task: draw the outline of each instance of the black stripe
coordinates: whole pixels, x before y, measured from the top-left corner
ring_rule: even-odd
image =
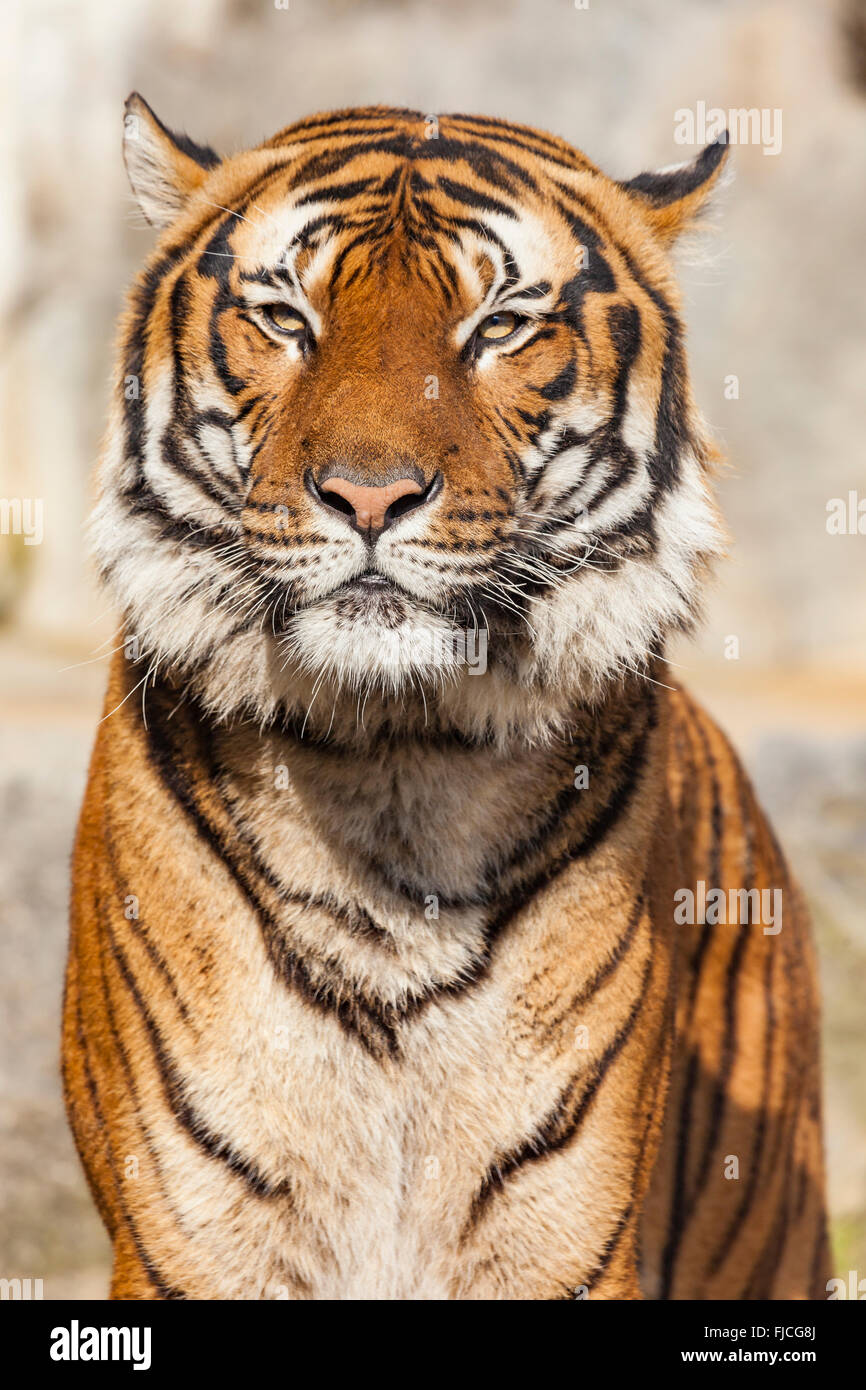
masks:
[[[268,909],[250,873],[240,861],[236,852],[238,845],[248,853],[249,870],[283,901],[317,907],[336,916],[338,912],[330,905],[304,894],[291,894],[263,861],[254,843],[233,819],[237,845],[230,845],[201,807],[185,770],[186,760],[197,752],[207,771],[209,758],[201,742],[202,725],[199,726],[199,748],[195,750],[195,735],[187,724],[183,732],[192,735],[193,747],[172,745],[162,724],[161,714],[155,694],[145,735],[148,754],[164,785],[180,805],[201,839],[222,862],[256,915],[271,964],[285,985],[296,989],[305,1002],[336,1019],[346,1031],[357,1039],[375,1057],[397,1053],[396,1012],[391,1006],[379,1006],[359,998],[356,985],[346,992],[314,980],[306,963],[288,943],[281,926]],[[215,770],[210,767],[210,789],[218,795]],[[322,965],[336,967],[336,961],[324,961]],[[350,930],[354,919],[349,915]]]
[[[586,1282],[588,1287],[598,1284],[606,1272],[617,1250],[623,1235],[628,1228],[634,1208],[634,1202],[632,1198],[623,1210],[606,1241],[598,1260]]]
[[[218,1134],[195,1110],[187,1095],[186,1084],[169,1053],[156,1020],[143,997],[122,948],[109,932],[107,939],[112,957],[137,1008],[149,1038],[153,1054],[169,1107],[177,1122],[208,1157],[219,1162],[243,1180],[248,1189],[257,1196],[266,1198],[291,1196],[290,1180],[274,1182],[263,1173],[254,1161],[238,1151],[230,1140]]]
[[[772,985],[773,953],[767,949],[764,973],[765,1033],[762,1069],[762,1088],[748,1175],[737,1207],[708,1265],[708,1277],[715,1276],[730,1253],[751,1209],[757,1192],[768,1129],[768,1110],[775,1021],[775,1011]]]
[[[512,220],[517,220],[518,215],[513,206],[505,203],[490,194],[444,175],[439,175],[434,186],[425,180],[419,179],[418,184],[427,188],[437,187],[447,194],[449,198],[466,206],[480,210],[486,213],[498,213]]]
[[[154,968],[164,981],[185,1023],[190,1023],[189,1011],[186,1003],[180,994],[175,980],[162,954],[151,939],[142,922],[124,916],[124,920],[144,948]],[[108,864],[122,899],[130,896],[129,887],[119,869],[113,835],[107,823],[103,823],[103,832]],[[106,927],[113,937],[110,919],[106,915]]]
[[[670,1298],[677,1253],[694,1207],[705,1184],[713,1149],[720,1128],[724,1099],[718,1077],[714,1088],[710,1105],[710,1123],[694,1189],[687,1193],[689,1144],[692,1137],[692,1107],[697,1088],[700,1063],[699,1049],[692,1047],[683,1087],[683,1098],[678,1124],[673,1197],[668,1235],[662,1259],[662,1299]],[[723,812],[717,762],[700,715],[695,715],[692,722],[702,747],[711,787],[710,819],[711,837],[708,859],[710,888],[721,885],[721,854],[723,835]],[[742,927],[729,960],[726,978],[725,1012],[725,1029],[722,1057],[728,1073],[733,1063],[733,1027],[737,976],[747,938],[746,929]],[[686,1035],[693,1021],[704,961],[714,937],[713,928],[705,923],[692,961]]]
[[[785,1169],[780,1188],[776,1219],[745,1283],[741,1299],[749,1301],[768,1298],[774,1274],[779,1265],[790,1229],[790,1218],[789,1203],[795,1158],[795,1145],[798,1110],[794,1105],[787,1129],[783,1151],[786,1155]]]
[[[573,392],[577,375],[577,357],[572,357],[556,376],[543,387],[532,387],[547,401],[560,401]]]
[[[598,991],[617,970],[634,942],[646,904],[645,887],[642,887],[634,902],[630,918],[614,949],[609,956],[582,985],[576,996],[568,1000],[564,1010],[543,1028],[536,1028],[533,1035],[537,1044],[542,1044],[562,1023],[564,1016],[584,1007]]]
[[[664,295],[646,276],[629,250],[614,234],[608,222],[595,204],[584,194],[579,194],[561,182],[558,187],[565,198],[579,206],[594,218],[610,247],[620,256],[634,280],[655,305],[662,319],[666,332],[653,452],[647,461],[648,470],[658,488],[669,489],[679,479],[679,453],[685,445],[694,443],[688,425],[682,326],[678,317]],[[590,256],[590,270],[593,263],[592,250]]]
[[[321,129],[327,133],[316,138],[333,140],[341,138],[342,132],[333,128],[339,126],[348,126],[362,130],[368,125],[370,129],[396,129],[395,121],[403,119],[427,120],[423,113],[412,109],[376,105],[364,108],[344,108],[338,111],[310,116],[293,123],[279,132],[266,143],[266,148],[276,148],[295,143],[298,136]]]
[[[138,388],[138,396],[128,398],[124,389],[124,380],[119,381],[117,389],[124,404],[126,455],[140,467],[144,449],[146,405],[144,367],[147,345],[147,326],[165,276],[177,265],[188,252],[188,248],[183,245],[170,249],[145,271],[141,281],[134,287],[131,297],[133,320],[125,342],[122,371],[124,378],[134,378]]]
[[[479,138],[525,150],[537,157],[569,169],[584,172],[596,172],[595,168],[585,155],[553,137],[548,137],[533,128],[491,118],[479,118],[454,114],[446,119],[470,127],[478,134]]]
[[[543,1160],[569,1146],[575,1140],[607,1074],[631,1036],[644,1002],[645,989],[652,971],[654,952],[650,947],[634,1001],[625,1020],[589,1072],[589,1080],[584,1072],[570,1081],[547,1117],[519,1146],[489,1168],[474,1199],[462,1239],[466,1238],[495,1193],[504,1189],[506,1182],[530,1164]]]
[[[709,1265],[709,1276],[716,1274],[730,1252],[751,1208],[757,1190],[768,1131],[768,1110],[772,1071],[772,1058],[776,1024],[775,994],[773,984],[774,951],[767,946],[764,968],[763,991],[765,1018],[765,1033],[762,1072],[762,1090],[748,1179],[733,1217],[718,1246]],[[737,765],[741,819],[745,841],[743,856],[743,884],[748,892],[755,883],[752,809],[749,803],[749,790],[741,768]]]
[[[184,1220],[176,1209],[167,1189],[160,1159],[155,1147],[152,1134],[144,1116],[137,1086],[129,1057],[118,1027],[105,969],[105,952],[99,951],[99,968],[105,1016],[112,1041],[120,1058],[130,1099],[142,1132],[147,1150],[153,1164],[161,1195],[174,1220],[180,1228],[184,1227]],[[94,891],[94,904],[98,918],[105,918],[104,905],[99,893]]]
[[[378,194],[382,194],[383,186],[387,182],[371,176],[312,190],[297,200],[294,206],[299,207],[315,203],[323,202],[327,203],[354,199],[360,194],[373,190]]]
[[[117,1202],[141,1263],[151,1283],[163,1300],[184,1300],[187,1296],[182,1289],[169,1283],[145,1248],[135,1221],[125,1201],[121,1185],[116,1175],[109,1137],[110,1131],[103,1113],[95,1081],[90,1067],[88,1043],[84,1032],[79,997],[77,1011],[77,1035],[85,1077],[93,1108],[99,1124],[99,1130],[104,1139],[108,1170],[113,1183]],[[116,1230],[113,1237],[116,1240]]]
[[[72,1051],[66,1036],[73,1010],[71,1002],[69,971],[71,967],[71,961],[64,984],[63,1002],[64,1036],[61,1059],[61,1071],[66,1111],[74,1143],[89,1189],[102,1221],[112,1242],[115,1238],[117,1225],[112,1209],[108,1205],[91,1169],[78,1130],[94,1126],[91,1120],[83,1118],[80,1096],[75,1095],[72,1074]],[[78,1046],[78,1058],[84,1070],[85,1062],[78,985],[76,981],[74,1008]],[[100,1111],[94,1109],[94,1097],[91,1092],[91,1111],[96,1122],[95,1126],[100,1134],[105,1133]]]

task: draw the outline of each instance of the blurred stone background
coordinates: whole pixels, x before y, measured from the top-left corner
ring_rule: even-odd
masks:
[[[172,0],[7,0],[0,19],[0,168],[5,206],[0,228],[0,497],[42,499],[43,544],[0,534],[0,1085],[0,1276],[44,1278],[46,1297],[104,1297],[108,1251],[63,1122],[57,1074],[57,1037],[66,922],[68,857],[104,676],[96,651],[112,627],[88,576],[80,531],[106,409],[114,323],[124,286],[151,244],[126,187],[120,154],[121,102],[138,87],[165,121],[228,153],[316,109],[370,102],[497,114],[545,127],[575,142],[616,177],[677,161],[690,153],[674,141],[677,111],[697,105],[782,111],[781,151],[740,144],[707,259],[682,266],[696,395],[730,461],[720,489],[734,539],[701,640],[677,653],[681,673],[736,738],[813,905],[824,982],[828,1152],[837,1272],[866,1271],[866,788],[866,536],[827,534],[827,503],[866,489],[863,433],[866,209],[866,6],[851,0],[588,0],[368,0]],[[739,659],[724,658],[729,637],[739,640]],[[738,397],[725,396],[730,376],[738,377]]]

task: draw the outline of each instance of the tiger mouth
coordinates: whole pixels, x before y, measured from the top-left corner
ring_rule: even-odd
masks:
[[[353,599],[371,608],[387,600],[397,603],[401,602],[418,606],[426,606],[415,595],[385,574],[374,570],[367,570],[347,580],[326,596],[327,600]]]
[[[294,618],[324,605],[337,604],[336,612],[344,618],[353,616],[366,619],[384,618],[390,626],[399,618],[406,618],[411,611],[419,609],[430,611],[430,606],[392,579],[378,571],[367,570],[346,580],[328,592],[313,599],[298,603],[277,619],[277,630],[290,628]]]
[[[347,582],[344,587],[364,589],[386,589],[393,592],[397,592],[398,586],[386,576],[378,572],[368,571]]]

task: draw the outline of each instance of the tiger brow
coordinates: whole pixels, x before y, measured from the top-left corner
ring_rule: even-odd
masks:
[[[541,298],[550,293],[552,289],[551,281],[543,280],[527,287],[516,291],[516,295],[521,297],[536,298]]]
[[[253,283],[259,283],[269,287],[274,287],[276,279],[276,272],[272,269],[260,263],[255,271],[239,271],[238,278],[244,282]]]

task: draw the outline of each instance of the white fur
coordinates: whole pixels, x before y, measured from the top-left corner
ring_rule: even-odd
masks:
[[[157,671],[171,666],[187,678],[210,711],[223,720],[242,710],[266,725],[283,711],[308,716],[313,727],[360,723],[362,710],[371,723],[400,714],[490,732],[505,741],[518,732],[532,742],[562,726],[576,698],[594,699],[613,678],[643,667],[650,647],[695,617],[706,565],[721,551],[722,537],[701,456],[687,448],[679,459],[680,481],[657,507],[658,552],[650,558],[624,547],[614,572],[598,572],[593,564],[607,557],[606,531],[641,511],[652,486],[646,462],[653,447],[655,394],[642,377],[658,354],[651,348],[634,369],[623,425],[624,437],[640,466],[592,512],[584,512],[552,535],[559,561],[573,557],[554,592],[530,603],[524,620],[510,608],[532,566],[546,559],[525,557],[527,536],[556,511],[555,498],[569,490],[572,510],[591,505],[610,472],[604,464],[587,470],[588,449],[577,446],[546,462],[566,426],[587,431],[604,419],[605,405],[584,381],[572,399],[556,406],[550,428],[524,461],[529,475],[542,474],[531,505],[517,503],[511,543],[506,541],[494,585],[504,604],[489,630],[489,670],[471,676],[453,655],[467,616],[454,617],[461,597],[479,576],[475,557],[417,546],[445,505],[444,497],[402,520],[377,545],[376,564],[404,593],[390,602],[391,625],[383,624],[377,602],[349,609],[337,591],[367,567],[366,547],[340,520],[317,512],[316,528],[326,539],[303,569],[296,561],[311,558],[311,546],[258,546],[265,561],[259,584],[236,517],[246,488],[251,441],[240,423],[233,430],[237,468],[224,432],[212,428],[188,446],[190,456],[235,491],[239,507],[233,517],[162,459],[161,437],[170,420],[173,386],[171,365],[147,372],[144,385],[147,416],[145,475],[173,515],[193,526],[220,525],[228,533],[225,547],[188,551],[173,541],[156,541],[146,519],[131,517],[118,493],[129,480],[130,464],[122,457],[120,412],[113,413],[101,474],[102,493],[91,524],[94,549],[127,624]],[[236,228],[244,264],[282,251],[316,208],[295,206],[297,192],[262,205]],[[562,269],[563,247],[548,244],[543,220],[528,212],[518,221],[492,214],[496,232],[511,243],[528,283]],[[499,248],[468,235],[455,255],[466,286],[478,285],[479,255],[493,260],[497,272],[487,296],[456,333],[459,343],[493,305],[503,273]],[[304,312],[326,333],[309,300],[316,277],[335,252],[327,241],[304,270]],[[202,401],[231,413],[232,403],[205,363],[194,386]],[[279,605],[283,584],[294,583],[299,605],[293,614]],[[471,623],[484,627],[488,617],[483,600],[473,606]],[[233,625],[247,614],[249,630],[230,636]],[[703,448],[703,426],[695,414],[691,429]],[[216,603],[215,594],[229,580],[229,596]]]

